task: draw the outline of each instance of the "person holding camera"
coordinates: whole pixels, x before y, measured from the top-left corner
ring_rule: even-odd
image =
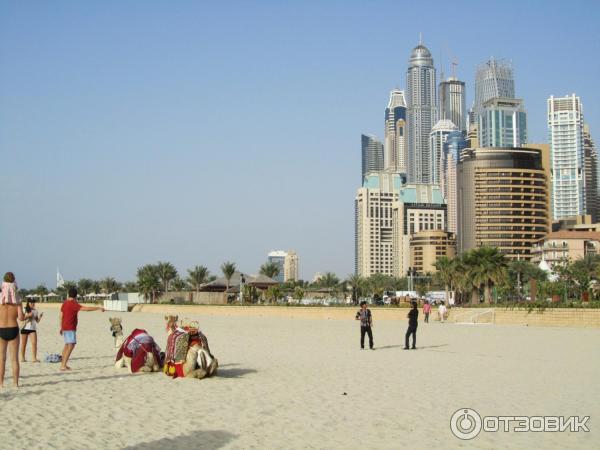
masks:
[[[22,363],[26,361],[25,356],[26,348],[29,338],[31,341],[31,345],[33,362],[40,362],[37,358],[37,326],[43,315],[43,311],[41,314],[35,307],[35,300],[28,299],[25,308],[25,323],[20,332],[21,338],[20,359]]]
[[[371,350],[374,350],[374,346],[372,330],[372,324],[373,326],[371,310],[367,309],[367,304],[365,300],[360,303],[361,309],[356,313],[355,320],[360,320],[361,340],[360,338],[361,349],[364,349],[364,344],[365,334],[368,334],[369,340],[369,346]]]

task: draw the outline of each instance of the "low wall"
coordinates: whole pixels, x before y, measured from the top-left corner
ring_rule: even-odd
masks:
[[[574,308],[535,310],[494,308],[485,309],[481,308],[452,308],[446,320],[451,323],[488,323],[512,325],[542,326],[589,327],[600,327],[600,309],[584,309]],[[158,304],[135,305],[133,311],[166,314],[176,314],[180,316],[188,314],[215,316],[240,316],[259,317],[264,316],[311,319],[342,320],[353,320],[358,308],[318,307],[251,306],[170,305]],[[409,308],[370,308],[373,314],[374,321],[385,320],[406,321]],[[430,322],[440,321],[435,308],[430,316]],[[423,320],[422,312],[418,319]]]
[[[201,305],[223,305],[227,303],[226,293],[222,292],[196,292],[182,291],[180,292],[169,292],[161,294],[157,299],[157,303],[166,303],[172,300],[175,302],[191,303]]]

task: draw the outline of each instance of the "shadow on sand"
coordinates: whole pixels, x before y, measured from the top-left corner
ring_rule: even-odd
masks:
[[[189,434],[177,436],[170,438],[162,438],[154,441],[141,443],[126,447],[125,450],[142,450],[185,449],[203,448],[201,449],[217,449],[224,446],[236,438],[238,436],[227,431],[215,430],[210,430],[204,431],[200,430],[193,434]]]
[[[447,344],[441,344],[439,345],[421,346],[417,346],[417,350],[423,349],[427,349],[445,347],[449,345]],[[393,348],[402,348],[405,346],[403,345],[387,345],[389,346],[376,347],[376,350],[390,349]]]
[[[248,374],[255,373],[258,372],[254,369],[235,368],[229,369],[223,369],[224,366],[219,366],[216,375],[217,378],[240,378]],[[234,365],[233,363],[229,365]]]
[[[121,373],[122,374],[108,375],[103,375],[94,377],[73,379],[74,378],[61,379],[53,381],[46,381],[44,382],[27,384],[27,386],[36,386],[36,387],[40,386],[53,385],[67,383],[78,383],[91,381],[108,380],[108,379],[121,378],[127,374]],[[62,374],[73,373],[66,371],[60,373]]]

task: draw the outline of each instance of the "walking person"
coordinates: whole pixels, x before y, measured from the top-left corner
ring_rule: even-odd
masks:
[[[440,318],[441,323],[444,323],[445,318],[447,311],[447,309],[444,301],[442,301],[438,309],[438,313]]]
[[[429,322],[429,317],[431,310],[431,304],[428,302],[430,301],[425,301],[424,305],[423,306],[424,322],[427,323]]]
[[[365,300],[360,303],[361,308],[356,314],[355,320],[360,320],[361,340],[360,338],[361,349],[364,349],[364,344],[365,334],[368,334],[369,340],[369,346],[371,350],[374,350],[374,346],[372,330],[373,323],[372,320],[372,315],[370,309],[367,309],[367,304]]]
[[[62,305],[60,315],[60,333],[64,339],[64,346],[60,370],[62,371],[71,370],[71,369],[67,364],[70,356],[76,344],[76,334],[78,319],[78,311],[100,311],[104,312],[104,308],[100,307],[81,306],[77,301],[77,289],[71,287],[68,292],[68,297]]]
[[[7,348],[10,353],[10,357],[12,365],[13,386],[18,388],[20,368],[18,359],[19,347],[19,329],[17,320],[24,321],[23,313],[14,274],[10,271],[5,274],[0,297],[0,389],[3,388],[5,371]]]
[[[37,325],[43,316],[43,311],[41,314],[35,307],[35,300],[32,299],[27,301],[24,314],[25,319],[25,323],[20,332],[21,336],[20,351],[20,362],[26,362],[25,356],[27,343],[29,339],[31,340],[32,360],[35,363],[40,362],[37,358]]]
[[[411,302],[412,307],[407,316],[409,320],[408,328],[405,337],[405,345],[404,350],[409,350],[409,338],[412,334],[412,345],[411,349],[416,349],[416,335],[418,324],[418,308],[416,300]]]

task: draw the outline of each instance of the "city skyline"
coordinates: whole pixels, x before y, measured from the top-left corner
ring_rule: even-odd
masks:
[[[599,63],[592,58],[580,62],[577,72],[557,62],[577,48],[594,55],[599,45],[592,29],[600,11],[597,5],[522,5],[520,17],[496,10],[498,24],[508,20],[532,30],[542,30],[555,14],[581,26],[550,45],[540,37],[507,36],[502,40],[485,42],[489,47],[441,32],[447,14],[463,13],[474,33],[488,31],[486,8],[473,2],[437,6],[439,13],[420,20],[417,13],[392,3],[375,8],[364,5],[279,5],[272,3],[234,8],[191,6],[139,8],[131,5],[0,5],[0,61],[6,62],[0,74],[0,150],[7,168],[0,184],[11,219],[3,224],[0,243],[2,267],[15,272],[22,287],[53,283],[57,265],[66,279],[114,277],[123,281],[135,278],[136,267],[161,260],[173,262],[180,272],[201,263],[217,274],[221,263],[232,259],[242,271],[259,267],[270,248],[295,248],[302,257],[301,279],[311,279],[315,272],[333,271],[343,277],[353,272],[353,203],[347,199],[355,192],[358,161],[357,134],[385,135],[381,115],[392,88],[405,86],[406,59],[421,33],[440,71],[449,74],[450,60],[457,59],[456,77],[466,83],[467,109],[473,101],[475,67],[492,55],[513,60],[518,97],[526,101],[529,142],[547,142],[546,98],[575,94],[581,98],[593,138],[600,132],[600,101],[594,82],[600,71]],[[367,15],[384,29],[392,29],[394,11],[406,18],[400,34],[355,32]],[[379,63],[358,67],[365,53]],[[305,183],[306,177],[323,182]],[[327,201],[322,197],[327,182]]]

